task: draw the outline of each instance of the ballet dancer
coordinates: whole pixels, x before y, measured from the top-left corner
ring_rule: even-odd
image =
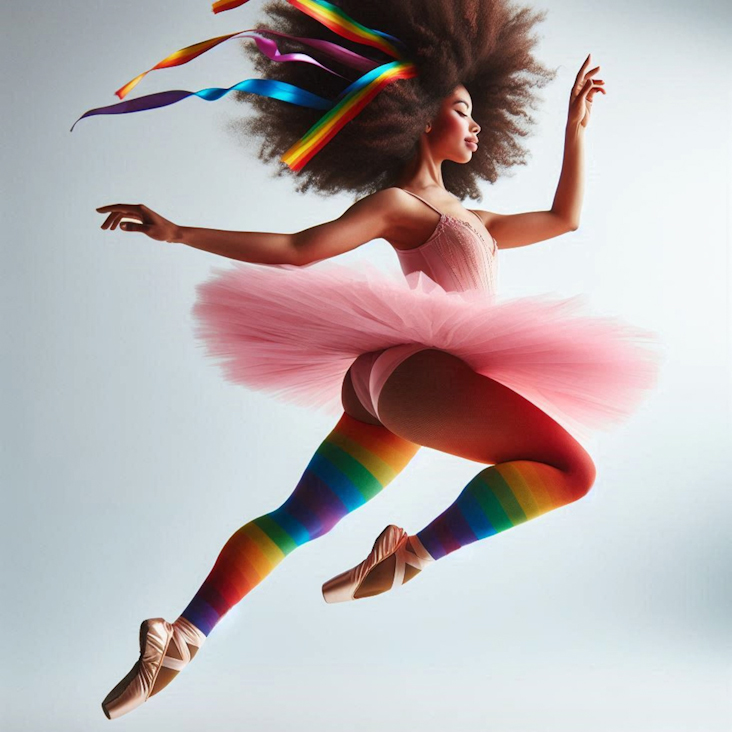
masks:
[[[322,585],[326,603],[366,599],[397,588],[456,550],[581,499],[594,484],[596,467],[580,440],[592,430],[610,427],[630,415],[654,384],[658,365],[653,335],[616,319],[588,315],[577,300],[541,296],[502,300],[495,295],[499,250],[529,245],[575,231],[579,225],[584,183],[583,152],[594,94],[607,92],[588,54],[570,90],[561,175],[551,209],[508,215],[463,207],[464,197],[480,198],[478,180],[496,181],[499,171],[521,163],[526,153],[516,139],[529,132],[517,123],[534,101],[534,91],[555,76],[534,58],[532,28],[545,15],[498,0],[339,0],[291,0],[268,9],[270,24],[193,45],[164,59],[154,69],[185,63],[230,38],[253,38],[266,61],[245,45],[256,66],[278,79],[247,79],[229,90],[208,89],[194,94],[210,102],[231,90],[259,112],[244,124],[245,137],[264,136],[260,158],[267,162],[283,154],[280,172],[297,171],[298,193],[313,188],[325,195],[346,190],[360,197],[337,219],[294,233],[225,231],[178,225],[142,204],[102,205],[103,229],[142,233],[153,240],[198,248],[234,262],[197,288],[196,333],[231,382],[266,391],[277,398],[334,414],[335,424],[316,450],[288,499],[279,507],[242,525],[227,541],[202,585],[174,622],[149,618],[140,625],[140,659],[101,703],[107,718],[119,718],[161,691],[189,664],[219,621],[296,548],[329,532],[341,519],[382,492],[423,445],[484,464],[451,505],[418,532],[387,525],[363,561]],[[380,237],[392,246],[402,271],[398,279],[367,265],[351,266],[323,262]],[[194,93],[181,91],[152,94],[83,115],[137,112],[171,104]],[[242,0],[214,3],[216,13],[243,5]],[[117,92],[121,98],[142,79],[143,73]],[[309,130],[294,146],[292,130]]]

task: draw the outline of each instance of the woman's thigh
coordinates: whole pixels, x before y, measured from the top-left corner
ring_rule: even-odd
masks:
[[[587,479],[594,478],[594,465],[585,450],[563,427],[528,400],[494,380],[477,373],[461,359],[447,352],[435,349],[425,349],[414,354],[398,365],[386,381],[379,397],[378,412],[382,423],[396,434],[415,443],[482,463],[494,464],[518,460],[527,460],[545,463],[567,472],[586,474]]]

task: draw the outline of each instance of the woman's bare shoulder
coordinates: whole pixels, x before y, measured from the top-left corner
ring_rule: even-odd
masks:
[[[359,199],[358,203],[370,207],[375,213],[399,216],[408,211],[409,202],[410,196],[400,188],[396,187],[388,187],[375,192]]]
[[[375,215],[380,217],[385,223],[387,233],[383,235],[384,239],[396,249],[409,249],[415,247],[434,230],[435,223],[432,219],[434,214],[402,188],[394,186],[382,189],[359,200],[359,205],[363,202]]]
[[[409,194],[406,190],[399,187],[391,187],[382,189],[359,200],[359,206],[362,202],[376,213],[389,219],[396,225],[402,227],[406,225],[408,229],[415,227],[419,228],[424,224],[426,207],[414,196]],[[430,221],[432,217],[427,209],[426,219]]]

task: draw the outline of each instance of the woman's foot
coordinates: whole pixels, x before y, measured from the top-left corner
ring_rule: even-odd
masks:
[[[143,621],[140,628],[140,657],[128,674],[115,686],[102,703],[103,712],[111,720],[132,711],[168,685],[196,654],[206,637],[201,631],[184,618],[180,617],[172,625],[160,617]]]
[[[402,529],[393,525],[386,527],[376,540],[368,557],[357,566],[333,578],[324,584],[322,588],[324,599],[330,603],[359,599],[380,594],[409,581],[433,560],[416,536],[410,536]]]
[[[355,599],[377,595],[392,589],[397,563],[397,553],[401,551],[410,552],[414,557],[416,555],[410,543],[411,537],[408,537],[403,548],[398,550],[376,565],[366,576],[354,594]],[[401,584],[406,583],[422,570],[418,567],[406,561],[403,578]]]

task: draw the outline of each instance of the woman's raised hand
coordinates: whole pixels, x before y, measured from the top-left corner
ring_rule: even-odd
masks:
[[[594,93],[599,92],[606,94],[603,79],[593,79],[592,77],[602,67],[598,66],[588,71],[584,71],[590,63],[591,54],[588,54],[576,77],[570,96],[568,120],[568,125],[586,127],[589,121]]]
[[[115,229],[118,225],[122,230],[141,232],[158,241],[174,242],[179,241],[180,227],[166,219],[142,204],[114,204],[100,207],[96,209],[99,213],[110,213],[100,228],[104,229]],[[120,221],[125,218],[134,218],[138,223]]]

